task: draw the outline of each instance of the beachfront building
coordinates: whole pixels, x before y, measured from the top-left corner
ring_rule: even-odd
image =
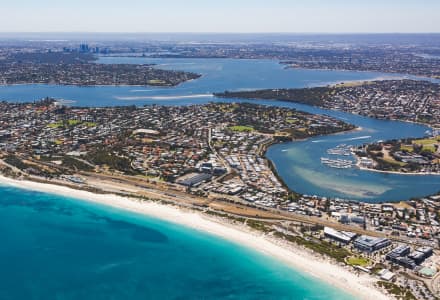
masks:
[[[417,266],[416,265],[413,260],[407,257],[411,250],[409,246],[405,245],[400,245],[391,251],[386,255],[386,259],[390,261],[395,264],[399,265],[405,268],[413,269]]]
[[[391,245],[391,241],[389,239],[383,238],[379,238],[362,235],[362,236],[358,237],[354,242],[354,247],[360,251],[370,253],[380,250],[387,247]]]
[[[190,173],[179,178],[176,182],[179,184],[190,187],[199,185],[201,183],[209,180],[213,177],[212,176],[211,174],[203,173]]]
[[[324,229],[324,233],[325,237],[338,242],[346,244],[350,243],[356,236],[356,233],[349,232],[343,231],[339,231],[329,227],[325,227]]]
[[[387,260],[391,260],[393,257],[406,256],[410,253],[411,249],[409,246],[405,245],[401,245],[395,248],[386,255]]]
[[[433,254],[433,249],[429,247],[420,247],[413,252],[408,255],[408,257],[412,259],[418,265],[425,261],[425,260]]]
[[[382,269],[382,270],[378,272],[378,274],[382,280],[389,281],[391,281],[395,276],[396,275],[392,272],[386,269]]]

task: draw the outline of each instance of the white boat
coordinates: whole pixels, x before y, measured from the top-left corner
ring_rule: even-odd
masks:
[[[350,160],[336,159],[331,159],[323,157],[321,157],[321,163],[325,165],[333,168],[344,169],[352,168],[354,164],[354,162]]]

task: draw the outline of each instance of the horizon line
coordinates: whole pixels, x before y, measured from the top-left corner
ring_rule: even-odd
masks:
[[[0,34],[233,34],[275,34],[284,35],[288,34],[309,35],[317,34],[330,35],[340,34],[344,35],[353,34],[365,35],[372,34],[440,34],[440,32],[377,32],[275,32],[277,31],[271,32],[220,32],[222,31],[214,32],[194,32],[190,31],[186,32],[178,32],[168,31],[164,32],[130,31],[0,31]]]

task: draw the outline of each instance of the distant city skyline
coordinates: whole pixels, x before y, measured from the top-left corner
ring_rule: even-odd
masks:
[[[266,1],[260,0],[226,0],[217,2],[198,0],[181,1],[177,0],[155,1],[129,0],[131,1],[102,0],[66,2],[62,1],[48,0],[33,1],[27,0],[7,1],[1,0],[0,32],[154,32],[267,33],[271,32],[284,33],[430,33],[440,32],[440,20],[437,15],[440,10],[440,1],[436,0],[413,1],[409,0],[370,1],[352,0],[334,0],[330,1],[318,0],[299,1],[279,0]]]

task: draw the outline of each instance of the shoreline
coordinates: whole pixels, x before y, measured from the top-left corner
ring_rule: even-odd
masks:
[[[403,175],[414,176],[440,176],[440,173],[426,172],[406,172],[392,171],[388,171],[375,169],[363,167],[361,167],[357,162],[356,167],[359,169],[363,171],[367,171],[380,173],[387,174]]]
[[[352,154],[356,159],[356,166],[359,170],[379,173],[386,174],[402,175],[415,176],[440,176],[440,173],[430,172],[409,172],[391,171],[381,170],[372,168],[364,167],[361,166],[361,158],[357,155],[352,152]]]
[[[280,61],[280,64],[285,66],[286,69],[300,69],[309,70],[330,71],[336,71],[351,72],[372,73],[378,73],[394,75],[405,78],[406,77],[413,77],[420,78],[426,80],[432,80],[432,79],[436,80],[440,79],[435,76],[424,75],[418,74],[404,73],[388,71],[370,70],[353,70],[342,68],[314,68],[296,67],[291,64],[285,62],[288,62],[288,60],[286,61]]]
[[[75,87],[93,88],[98,87],[138,87],[159,88],[171,88],[176,87],[184,83],[195,80],[197,79],[190,79],[192,80],[187,80],[179,83],[175,85],[142,85],[136,84],[138,85],[122,84],[99,84],[91,85],[71,84],[49,83],[20,83],[4,84],[0,84],[0,87],[6,87],[25,86],[29,86],[33,85],[38,86],[54,86]]]
[[[53,184],[39,183],[31,181],[11,179],[0,175],[0,185],[8,186],[64,196],[82,201],[86,201],[105,205],[159,219],[164,221],[182,225],[191,229],[210,234],[229,241],[285,263],[295,270],[306,273],[311,276],[361,299],[391,299],[374,286],[376,279],[366,274],[356,275],[347,269],[336,264],[329,259],[319,256],[283,240],[268,236],[244,226],[233,224],[190,209],[161,204],[151,201],[143,201],[134,198],[118,196],[114,194],[97,194]]]
[[[267,157],[267,153],[271,147],[282,144],[287,143],[292,143],[304,141],[322,136],[341,135],[348,134],[352,132],[361,131],[364,129],[360,126],[356,126],[355,128],[348,130],[332,133],[325,135],[321,135],[311,136],[306,138],[300,139],[294,139],[289,141],[279,142],[274,140],[269,143],[264,145],[260,151],[260,157],[266,161],[272,173],[282,185],[290,193],[298,194],[302,194],[289,187],[287,183],[282,177],[279,173],[274,162]]]

